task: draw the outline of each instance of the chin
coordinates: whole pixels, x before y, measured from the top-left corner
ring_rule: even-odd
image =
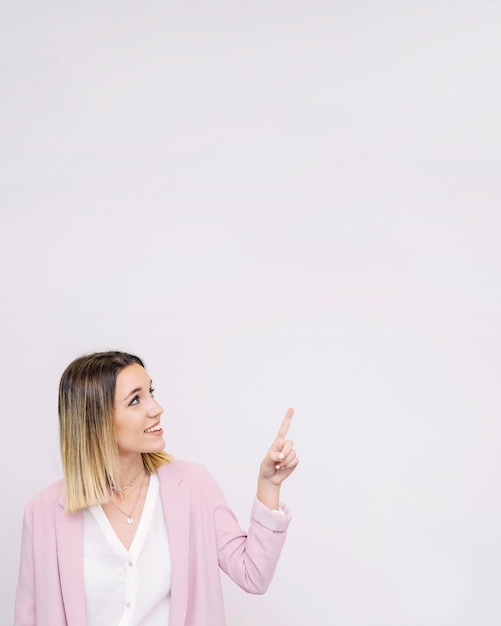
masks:
[[[148,448],[143,451],[146,452],[156,453],[164,451],[165,447],[165,442],[162,437],[162,440],[155,443],[157,444],[148,446],[146,447]]]

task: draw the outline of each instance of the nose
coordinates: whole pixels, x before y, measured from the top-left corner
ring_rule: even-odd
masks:
[[[160,405],[156,400],[156,399],[152,397],[149,404],[148,411],[148,417],[153,418],[155,418],[161,415],[164,411],[162,407]]]

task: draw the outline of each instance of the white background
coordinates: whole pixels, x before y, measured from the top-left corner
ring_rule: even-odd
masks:
[[[244,527],[247,523],[258,465],[289,405],[297,410],[291,432],[302,463],[282,492],[295,515],[274,582],[266,596],[248,596],[224,578],[229,626],[498,626],[501,622],[500,462],[501,260],[501,92],[499,82],[501,2],[491,1],[211,1],[162,1],[4,2],[1,11],[0,157],[1,241],[2,522],[0,624],[11,624],[24,502],[60,475],[57,422],[57,386],[64,367],[80,353],[104,349],[132,350],[145,359],[163,407],[168,451],[207,465],[222,486]]]

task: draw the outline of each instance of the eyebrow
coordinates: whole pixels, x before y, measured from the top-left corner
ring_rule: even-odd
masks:
[[[142,387],[136,387],[136,388],[129,392],[127,396],[124,399],[124,401],[128,400],[131,396],[137,393],[143,389]],[[150,380],[149,386],[151,389],[153,382],[154,381]]]

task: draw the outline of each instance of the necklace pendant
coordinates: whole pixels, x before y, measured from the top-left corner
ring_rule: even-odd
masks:
[[[135,520],[131,517],[127,517],[127,520],[126,520],[129,525],[133,523],[134,521]]]

